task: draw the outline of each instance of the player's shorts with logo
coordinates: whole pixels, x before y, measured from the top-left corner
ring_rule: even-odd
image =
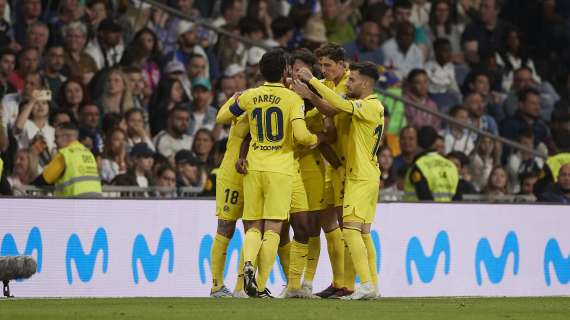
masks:
[[[293,176],[282,173],[263,171],[250,171],[244,176],[244,209],[243,220],[287,220],[289,212],[291,208],[291,202],[293,186]]]
[[[216,181],[216,214],[218,218],[224,220],[235,221],[241,218],[243,213],[244,205],[243,179],[240,174],[239,179],[224,179],[221,175]]]
[[[343,217],[352,216],[354,215],[365,223],[372,223],[375,217],[377,203],[379,192],[379,181],[373,180],[361,180],[347,179],[345,185],[345,193],[343,209]],[[344,220],[348,222],[352,220]],[[354,221],[357,222],[363,222],[361,221]]]

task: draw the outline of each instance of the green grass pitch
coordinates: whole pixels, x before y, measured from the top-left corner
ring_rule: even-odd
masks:
[[[169,298],[123,298],[115,299],[107,298],[93,299],[89,298],[73,299],[0,299],[0,319],[221,319],[225,320],[312,319],[475,319],[570,319],[570,298],[558,298],[385,298],[374,301],[305,300],[279,299],[268,300],[254,299]]]

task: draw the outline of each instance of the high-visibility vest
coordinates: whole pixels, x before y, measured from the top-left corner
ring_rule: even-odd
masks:
[[[100,196],[102,191],[101,182],[96,161],[92,153],[79,142],[73,142],[68,146],[58,151],[63,156],[65,164],[65,170],[63,176],[58,179],[55,183],[55,195],[64,197],[83,196]]]
[[[0,157],[0,177],[2,176],[3,172],[3,161]]]
[[[554,183],[555,182],[557,182],[560,169],[560,168],[566,164],[570,163],[570,152],[565,152],[567,153],[560,153],[556,155],[552,156],[547,159],[546,164],[549,168],[553,176]]]
[[[459,181],[459,174],[455,165],[449,160],[435,152],[432,152],[425,155],[416,160],[415,164],[426,180],[435,202],[447,202],[451,201],[456,192]],[[404,199],[410,201],[417,201],[418,199],[413,183],[410,180],[410,171],[409,169],[405,179],[404,191],[405,193]]]

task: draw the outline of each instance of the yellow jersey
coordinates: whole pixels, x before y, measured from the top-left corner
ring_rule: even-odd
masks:
[[[239,154],[242,142],[249,132],[249,125],[246,117],[242,115],[242,116],[232,122],[227,141],[226,150],[217,175],[221,179],[228,180],[234,182],[241,181],[242,175],[237,172],[235,168],[235,165],[239,157]],[[229,109],[229,107],[235,103],[235,98],[231,97],[220,109]]]
[[[344,113],[340,113],[334,116],[334,123],[337,133],[337,140],[332,147],[335,151],[340,159],[345,163],[346,148],[348,141],[348,134],[350,127],[351,118],[349,114]],[[332,90],[337,94],[343,97],[345,97],[347,93],[347,89],[346,84],[348,80],[350,74],[350,70],[346,70],[344,74],[338,84],[335,84],[334,81],[324,79],[323,84]]]
[[[300,96],[280,83],[271,83],[267,82],[260,86],[243,92],[234,104],[227,109],[221,109],[217,117],[218,123],[226,123],[238,117],[243,113],[247,113],[249,124],[249,130],[252,137],[247,158],[249,171],[263,171],[281,173],[289,175],[293,175],[295,169],[294,148],[296,143],[307,145],[315,145],[318,141],[317,136],[309,132],[304,121],[304,103]]]
[[[363,99],[355,100],[348,100],[344,99],[323,84],[314,77],[310,83],[322,96],[326,100],[336,108],[349,116],[351,120],[347,139],[351,142],[346,145],[346,174],[348,179],[363,180],[379,180],[380,171],[377,162],[377,153],[383,132],[384,122],[384,108],[381,103],[374,94]]]

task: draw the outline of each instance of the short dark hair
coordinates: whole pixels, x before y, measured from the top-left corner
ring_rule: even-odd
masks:
[[[299,60],[308,65],[312,67],[318,63],[318,59],[317,59],[316,55],[306,48],[300,48],[296,50],[295,50],[291,56],[290,60],[291,64],[295,62],[295,60]]]
[[[463,111],[468,112],[468,110],[462,106],[460,105],[456,105],[458,106],[454,106],[449,112],[452,117],[456,116],[458,112]]]
[[[12,55],[16,58],[17,55],[16,54],[13,50],[6,48],[1,50],[0,51],[0,59],[4,57],[6,55]]]
[[[418,134],[418,145],[425,150],[427,150],[431,149],[433,145],[438,138],[438,134],[436,130],[431,126],[424,126],[419,129]]]
[[[226,0],[222,0],[220,8],[220,12],[222,13],[222,16],[227,10],[232,9],[234,5],[238,0]],[[240,1],[242,0],[239,0]]]
[[[240,34],[244,35],[249,34],[256,32],[261,32],[265,34],[265,28],[263,23],[257,19],[247,18],[249,17],[245,17],[240,20],[238,24],[239,24]]]
[[[294,28],[293,21],[289,18],[284,16],[280,16],[278,17],[272,21],[271,25],[271,29],[273,33],[273,37],[276,38],[280,38],[287,34],[288,32],[293,30]]]
[[[70,122],[65,122],[60,124],[57,128],[64,130],[70,130],[74,131],[79,132],[79,129],[76,123],[72,121]]]
[[[427,76],[427,72],[423,69],[415,69],[411,70],[406,79],[408,83],[409,82],[412,82],[417,76],[422,75],[422,74]]]
[[[410,0],[396,0],[393,5],[394,9],[395,10],[399,8],[410,9],[412,9],[412,2],[411,4]]]
[[[190,114],[191,113],[188,107],[186,107],[182,105],[176,105],[169,111],[168,116],[169,118],[173,116],[176,112],[185,112]]]
[[[260,72],[265,80],[271,82],[279,82],[282,77],[287,64],[286,53],[283,49],[272,49],[264,54],[259,62],[259,66]]]
[[[319,58],[326,57],[336,62],[344,61],[345,59],[345,51],[343,47],[338,44],[334,43],[326,43],[316,50],[315,51],[316,56]]]
[[[451,46],[451,43],[449,39],[445,38],[437,38],[433,43],[434,50],[438,50],[444,46]]]
[[[527,99],[529,94],[530,95],[535,95],[539,97],[540,97],[540,92],[536,89],[531,87],[523,89],[518,95],[518,100],[521,102],[525,102]]]
[[[366,76],[370,78],[375,82],[378,81],[379,75],[378,69],[377,65],[369,61],[364,61],[366,62],[351,63],[349,69],[352,71],[357,71],[362,75]]]
[[[460,151],[451,151],[451,152],[447,154],[446,158],[453,158],[458,159],[462,167],[469,165],[470,161],[469,157],[464,153]]]

